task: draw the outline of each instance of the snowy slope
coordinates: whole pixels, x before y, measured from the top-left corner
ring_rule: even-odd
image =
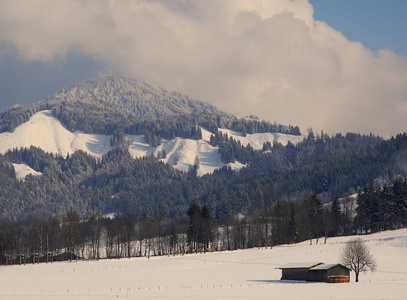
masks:
[[[220,158],[217,147],[210,145],[209,141],[211,133],[208,131],[202,128],[202,140],[193,140],[178,137],[172,140],[163,139],[161,145],[156,148],[151,147],[150,145],[145,143],[144,136],[129,136],[130,140],[129,152],[134,157],[138,157],[147,156],[153,154],[157,156],[165,151],[166,157],[160,159],[165,162],[172,165],[177,169],[181,171],[187,172],[194,163],[196,155],[198,157],[200,162],[198,172],[199,176],[213,172],[224,165]],[[244,166],[238,162],[228,164],[233,170],[238,170]],[[178,163],[174,164],[175,159],[178,159]]]
[[[111,136],[98,134],[86,134],[79,131],[71,132],[56,118],[52,115],[51,111],[42,111],[33,115],[29,121],[17,127],[13,133],[5,132],[0,134],[0,153],[3,154],[11,149],[17,148],[34,146],[40,148],[46,152],[58,154],[64,156],[71,154],[78,150],[82,150],[99,159],[111,149],[110,142]],[[143,135],[129,135],[128,137],[130,142],[129,151],[133,157],[138,157],[147,156],[151,154],[157,155],[164,150],[167,154],[165,158],[161,158],[163,161],[172,165],[179,170],[184,171],[188,171],[193,164],[196,156],[199,158],[200,164],[198,171],[198,175],[204,175],[224,166],[220,158],[217,147],[213,147],[209,142],[211,133],[202,127],[202,140],[194,140],[182,138],[176,138],[172,140],[162,140],[162,144],[158,147],[154,148],[145,143]],[[244,137],[240,133],[222,128],[223,132],[239,140],[246,146],[249,142],[254,149],[262,149],[263,143],[269,141],[272,143],[275,141],[285,144],[289,141],[296,143],[303,137],[274,133],[251,134]],[[238,162],[228,164],[233,170],[238,170],[245,166]],[[174,166],[174,160],[176,156],[179,162]]]
[[[281,271],[277,267],[289,263],[313,261],[321,261],[325,263],[337,263],[344,244],[354,237],[342,237],[328,239],[326,244],[321,243],[309,245],[308,241],[294,245],[285,245],[269,248],[219,252],[179,256],[143,258],[73,262],[61,262],[22,266],[0,267],[0,299],[28,299],[32,300],[43,299],[115,299],[120,298],[141,299],[357,299],[406,299],[407,283],[407,229],[361,236],[377,261],[377,272],[360,273],[360,283],[354,283],[354,273],[350,274],[352,282],[339,284],[311,283],[288,281],[280,281]]]
[[[110,149],[109,145],[110,141],[110,136],[95,134],[85,134],[81,132],[71,132],[64,127],[59,120],[54,117],[50,111],[42,111],[35,114],[25,123],[17,127],[13,133],[5,132],[0,134],[0,153],[3,154],[9,150],[9,149],[34,146],[40,148],[46,152],[58,154],[64,156],[71,154],[78,150],[82,150],[96,157],[101,158],[103,154],[107,153]]]
[[[274,142],[281,143],[284,147],[289,141],[295,145],[303,140],[305,136],[298,136],[279,133],[262,133],[248,134],[244,137],[242,133],[226,129],[218,129],[224,134],[228,134],[229,137],[233,137],[235,140],[239,140],[242,144],[242,145],[246,146],[250,143],[253,149],[258,150],[263,149],[263,144],[269,141],[272,146]]]
[[[38,172],[33,169],[26,164],[17,164],[13,163],[13,166],[15,170],[16,174],[16,178],[19,180],[24,180],[26,176],[30,174],[34,176],[40,176],[43,174],[40,172]]]

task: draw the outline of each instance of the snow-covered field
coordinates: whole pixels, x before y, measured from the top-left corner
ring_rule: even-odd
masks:
[[[86,134],[79,131],[71,132],[56,118],[52,115],[51,111],[47,110],[38,112],[31,117],[29,121],[17,127],[13,133],[5,132],[0,134],[0,153],[3,154],[11,149],[25,147],[35,146],[47,152],[65,156],[79,150],[86,152],[99,159],[111,149],[110,142],[111,136],[98,134]],[[220,158],[219,149],[209,144],[211,132],[202,128],[202,140],[196,140],[181,138],[176,138],[172,140],[162,140],[162,144],[156,148],[154,148],[144,142],[144,135],[128,135],[130,144],[129,149],[130,154],[134,157],[140,157],[152,154],[156,155],[164,150],[167,154],[163,161],[172,165],[176,156],[179,162],[173,167],[186,172],[194,163],[196,155],[200,162],[200,167],[197,172],[199,176],[213,172],[224,165]],[[300,141],[304,137],[274,133],[263,133],[248,135],[244,137],[239,133],[224,129],[220,130],[241,141],[243,145],[251,144],[254,149],[262,149],[263,143],[269,141],[273,144],[274,140],[286,145],[288,141],[295,143]],[[30,171],[22,166],[15,166],[17,177],[23,179]],[[245,166],[237,162],[228,165],[233,169],[238,170]],[[30,172],[34,175],[39,175],[34,172]]]
[[[255,249],[215,253],[198,254],[170,257],[136,258],[131,259],[49,263],[45,264],[7,267],[0,267],[0,299],[116,299],[120,298],[141,299],[407,299],[407,229],[395,230],[361,237],[370,249],[377,262],[377,271],[360,274],[360,283],[354,283],[354,274],[351,275],[351,283],[332,284],[280,281],[281,271],[275,268],[283,264],[295,262],[321,261],[327,263],[334,263],[338,262],[342,247],[351,237],[344,237],[328,239],[326,244],[317,244],[309,245],[309,241],[294,245],[288,245],[265,249]]]

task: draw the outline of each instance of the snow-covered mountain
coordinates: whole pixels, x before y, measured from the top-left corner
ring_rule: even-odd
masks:
[[[135,79],[111,75],[105,75],[85,80],[69,88],[64,89],[51,97],[50,101],[79,101],[83,102],[102,101],[109,104],[124,113],[130,113],[142,119],[154,119],[166,116],[173,115],[209,112],[216,113],[222,113],[214,106],[200,101],[174,91],[169,91],[152,83],[139,79]]]
[[[32,146],[38,147],[47,152],[65,156],[81,150],[99,159],[105,154],[112,149],[110,142],[112,135],[90,134],[79,131],[71,132],[47,109],[36,113],[26,122],[17,127],[12,133],[4,132],[0,134],[0,153],[4,154],[9,150],[17,148],[28,148]],[[217,146],[213,147],[209,142],[211,133],[202,127],[202,139],[198,140],[182,138],[177,137],[171,140],[163,139],[160,145],[155,148],[146,143],[143,135],[127,135],[129,142],[129,153],[135,158],[154,154],[166,163],[173,165],[177,170],[186,171],[194,164],[195,157],[199,158],[198,176],[211,173],[216,169],[221,168],[225,164],[221,161]],[[221,131],[236,139],[240,140],[243,145],[251,144],[254,149],[260,149],[265,142],[277,142],[285,144],[289,141],[295,144],[304,137],[275,133],[260,133],[243,135],[237,132],[221,128]],[[29,173],[26,168],[15,167],[18,177]],[[238,170],[244,166],[240,162],[228,164],[233,169]],[[165,158],[161,156],[164,151],[166,153]]]
[[[0,132],[14,131],[16,127],[27,121],[34,113],[44,110],[52,110],[53,115],[63,122],[70,131],[80,130],[90,133],[112,134],[115,128],[129,128],[146,120],[153,120],[190,115],[200,116],[209,114],[231,119],[236,118],[232,115],[221,111],[214,106],[174,91],[169,91],[146,81],[112,75],[108,75],[88,79],[63,89],[45,101],[41,101],[25,107],[19,106],[14,106],[4,112],[0,112]]]

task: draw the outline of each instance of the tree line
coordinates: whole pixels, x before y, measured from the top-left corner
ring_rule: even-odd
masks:
[[[71,211],[60,217],[52,217],[45,219],[35,217],[22,221],[0,220],[0,263],[6,265],[61,261],[66,260],[113,258],[148,257],[153,256],[182,254],[208,250],[214,239],[213,234],[214,221],[210,219],[207,208],[194,202],[190,207],[186,215],[176,220],[171,220],[164,218],[164,214],[159,211],[149,218],[141,218],[137,219],[132,215],[128,213],[112,216],[105,216],[94,213],[83,219],[76,212]]]
[[[228,217],[223,223],[212,217],[210,206],[196,202],[191,203],[185,214],[177,218],[167,218],[163,210],[158,210],[146,218],[126,213],[112,217],[94,213],[82,219],[76,212],[70,211],[63,216],[44,219],[36,217],[22,221],[0,220],[0,257],[2,264],[20,264],[58,261],[63,260],[144,257],[216,251],[244,249],[258,247],[271,247],[283,244],[290,244],[308,240],[312,243],[322,243],[331,237],[370,233],[385,230],[407,227],[407,180],[398,176],[391,183],[370,185],[358,193],[357,197],[334,198],[330,203],[323,204],[320,196],[315,193],[306,193],[302,198],[292,201],[283,201]],[[367,207],[376,207],[366,199],[377,199],[377,211]]]

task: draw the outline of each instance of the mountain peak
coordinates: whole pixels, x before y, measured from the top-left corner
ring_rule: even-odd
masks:
[[[95,100],[99,102],[105,102],[113,106],[117,109],[126,114],[131,113],[142,119],[155,119],[173,115],[208,112],[217,113],[223,113],[214,106],[173,91],[169,91],[163,88],[144,80],[124,77],[113,75],[104,75],[85,80],[81,82],[63,90],[55,95],[51,100],[81,101],[83,102]]]

